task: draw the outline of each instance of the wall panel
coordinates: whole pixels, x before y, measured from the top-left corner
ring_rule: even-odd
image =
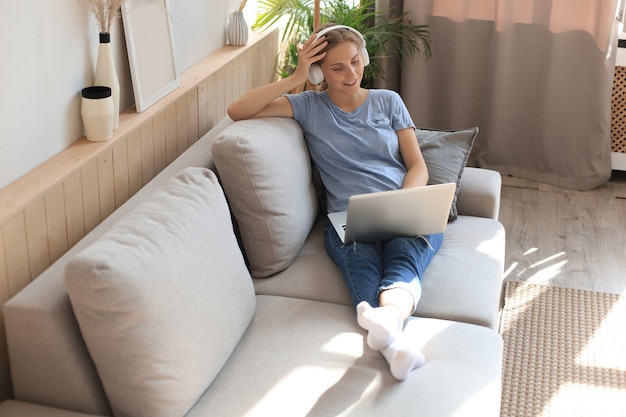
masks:
[[[177,155],[177,108],[175,103],[165,110],[165,130],[167,163],[168,165],[176,159]]]
[[[26,239],[28,243],[28,254],[30,269],[31,279],[37,276],[41,273],[51,264],[50,257],[50,247],[48,243],[48,237],[46,217],[46,209],[44,199],[40,198],[25,210]]]
[[[60,184],[48,192],[45,196],[46,220],[51,263],[55,261],[63,255],[69,248],[69,244],[67,230],[66,208],[64,194],[64,184]]]
[[[6,258],[6,252],[4,246],[4,227],[0,227],[0,302],[4,303],[9,298],[8,279],[8,274]]]
[[[178,156],[184,152],[188,148],[189,144],[189,132],[188,109],[188,103],[186,97],[182,97],[177,100],[176,105],[176,156]]]
[[[199,132],[207,132],[210,130],[209,123],[209,112],[208,108],[209,104],[209,100],[207,88],[208,88],[208,78],[198,84],[197,91],[197,101],[198,129]]]
[[[210,129],[214,126],[221,120],[217,114],[217,99],[214,93],[216,90],[216,84],[217,82],[215,73],[211,75],[211,76],[207,78],[206,83],[207,108],[207,121]]]
[[[130,195],[133,195],[143,187],[142,170],[141,135],[140,129],[137,129],[128,134],[126,138],[127,142],[128,162],[128,167],[129,187]]]
[[[142,172],[143,185],[147,184],[155,175],[154,143],[154,133],[152,120],[147,120],[141,127],[140,133],[141,141]]]
[[[98,187],[100,202],[100,215],[101,219],[104,219],[110,215],[115,209],[114,179],[112,155],[112,147],[103,151],[97,158]]]
[[[82,200],[82,185],[80,172],[76,172],[65,181],[64,186],[65,205],[66,215],[67,230],[68,246],[71,247],[79,241],[85,234],[85,228],[83,207]],[[33,275],[38,275],[38,273]]]
[[[130,195],[129,172],[127,137],[124,137],[114,145],[112,149],[113,155],[114,186],[115,194],[115,201],[116,207],[120,207],[125,202],[129,199]]]
[[[165,129],[165,112],[161,112],[152,119],[153,125],[154,151],[155,173],[159,172],[167,166],[166,142]]]
[[[3,228],[0,228],[0,302],[5,303],[10,297],[10,293],[8,285],[8,274],[5,253],[3,233]]]
[[[10,296],[14,295],[30,282],[31,278],[27,242],[25,222],[25,217],[24,213],[20,213],[3,225],[2,232],[5,244],[7,282],[8,292]]]
[[[197,88],[195,88],[187,94],[187,104],[188,138],[188,146],[190,146],[194,143],[200,138],[199,121],[198,115],[199,111],[198,105],[199,105],[198,101]]]
[[[214,96],[216,108],[215,109],[215,114],[218,120],[225,116],[226,112],[226,108],[225,101],[226,97],[225,92],[225,72],[224,68],[220,68],[215,74],[215,82],[213,86],[213,90],[209,94]]]
[[[81,170],[81,179],[83,194],[83,206],[85,226],[85,232],[88,233],[96,227],[101,222],[100,209],[100,191],[98,187],[98,176],[97,161],[94,159],[86,163]]]

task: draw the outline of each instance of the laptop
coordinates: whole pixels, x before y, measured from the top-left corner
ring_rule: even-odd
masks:
[[[349,198],[348,211],[329,213],[328,217],[344,244],[385,240],[401,236],[417,236],[444,232],[446,227],[456,187],[455,183],[445,183],[433,185],[395,190],[354,195]]]

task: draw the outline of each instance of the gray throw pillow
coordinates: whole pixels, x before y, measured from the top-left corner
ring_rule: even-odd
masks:
[[[239,232],[252,275],[256,278],[268,277],[288,267],[298,254],[314,223],[318,213],[318,201],[312,181],[311,161],[301,128],[295,120],[282,118],[266,118],[234,122],[219,134],[212,146],[213,157],[221,183],[228,199],[231,210],[239,228]]]
[[[453,221],[457,219],[458,215],[456,204],[458,194],[460,186],[459,182],[465,167],[475,139],[478,133],[479,129],[476,127],[467,129],[446,131],[430,129],[419,128],[415,130],[421,150],[427,166],[429,175],[428,185],[447,183],[456,183],[456,189],[451,208],[449,217],[449,221]]]
[[[210,385],[230,356],[252,318],[256,305],[252,282],[234,234],[229,211],[223,192],[213,172],[204,168],[186,168],[166,183],[93,243],[72,258],[66,269],[66,287],[85,342],[96,367],[114,414],[118,416],[135,416],[168,417],[185,415]]]

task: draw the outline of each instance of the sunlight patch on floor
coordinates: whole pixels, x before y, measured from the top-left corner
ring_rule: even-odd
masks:
[[[560,275],[565,271],[565,266],[568,264],[567,253],[563,251],[555,253],[537,260],[532,259],[531,257],[538,257],[539,249],[535,246],[523,252],[523,257],[527,259],[527,262],[518,261],[514,261],[505,269],[504,278],[506,278],[538,284],[549,284],[551,280]]]
[[[573,417],[588,417],[592,416],[613,417],[624,417],[624,401],[626,400],[624,391],[620,390],[584,384],[569,383],[561,386],[558,392],[551,398],[549,402],[543,410],[539,417],[548,417],[553,415],[557,415]]]
[[[626,336],[615,337],[624,333],[624,319],[626,316],[626,298],[620,298],[618,302],[613,306],[609,314],[605,317],[597,330],[576,359],[577,364],[581,366],[601,369],[612,370],[611,374],[615,372],[621,372],[621,378],[626,378],[623,374],[626,372]],[[606,377],[610,379],[611,375],[607,373]]]

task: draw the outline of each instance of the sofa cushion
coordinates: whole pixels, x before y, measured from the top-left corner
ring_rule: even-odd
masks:
[[[273,295],[296,298],[302,298],[333,303],[352,305],[351,297],[346,284],[338,267],[328,255],[325,248],[325,237],[324,230],[327,219],[327,215],[321,215],[312,229],[299,254],[289,268],[276,274],[269,279],[253,279],[256,294]]]
[[[348,306],[275,296],[257,296],[257,313],[237,349],[216,380],[186,417],[220,416],[231,417],[356,416],[360,417],[403,416],[438,417],[446,416],[467,417],[498,417],[501,391],[502,340],[497,332],[483,327],[440,320],[415,318],[406,321],[406,334],[426,357],[426,364],[412,373],[406,381],[399,382],[391,376],[388,365],[380,353],[369,349],[364,340],[364,332],[357,324],[354,309]]]
[[[416,129],[416,133],[420,147],[428,169],[429,176],[428,185],[454,182],[457,185],[451,208],[449,218],[450,221],[456,220],[458,213],[456,205],[457,196],[459,192],[460,181],[475,139],[478,133],[478,127],[469,129],[445,131],[429,129]]]
[[[315,220],[318,209],[318,203],[312,179],[310,158],[301,128],[295,120],[278,118],[237,121],[221,132],[212,148],[215,164],[234,216],[239,227],[240,235],[252,275],[257,278],[270,276],[289,266],[302,246]]]
[[[247,327],[255,309],[255,299],[251,280],[235,237],[226,200],[214,174],[206,168],[188,168],[183,170],[116,224],[91,245],[73,257],[66,268],[66,284],[72,306],[88,349],[96,366],[114,414],[121,416],[183,416],[211,383],[229,357]]]
[[[502,225],[492,219],[461,215],[458,219],[447,226],[442,246],[426,270],[422,282],[422,295],[414,313],[415,316],[436,318],[464,322],[497,329],[504,263],[505,233]],[[290,268],[268,279],[253,279],[256,293],[308,299],[351,305],[352,301],[340,272],[327,255],[324,244],[324,231],[325,215],[315,226],[297,258]]]
[[[499,312],[504,267],[505,249],[505,231],[502,224],[491,219],[461,215],[456,221],[449,224],[445,231],[443,244],[425,271],[422,281],[422,295],[414,314],[421,317],[430,317],[469,323],[497,329],[499,322]]]

